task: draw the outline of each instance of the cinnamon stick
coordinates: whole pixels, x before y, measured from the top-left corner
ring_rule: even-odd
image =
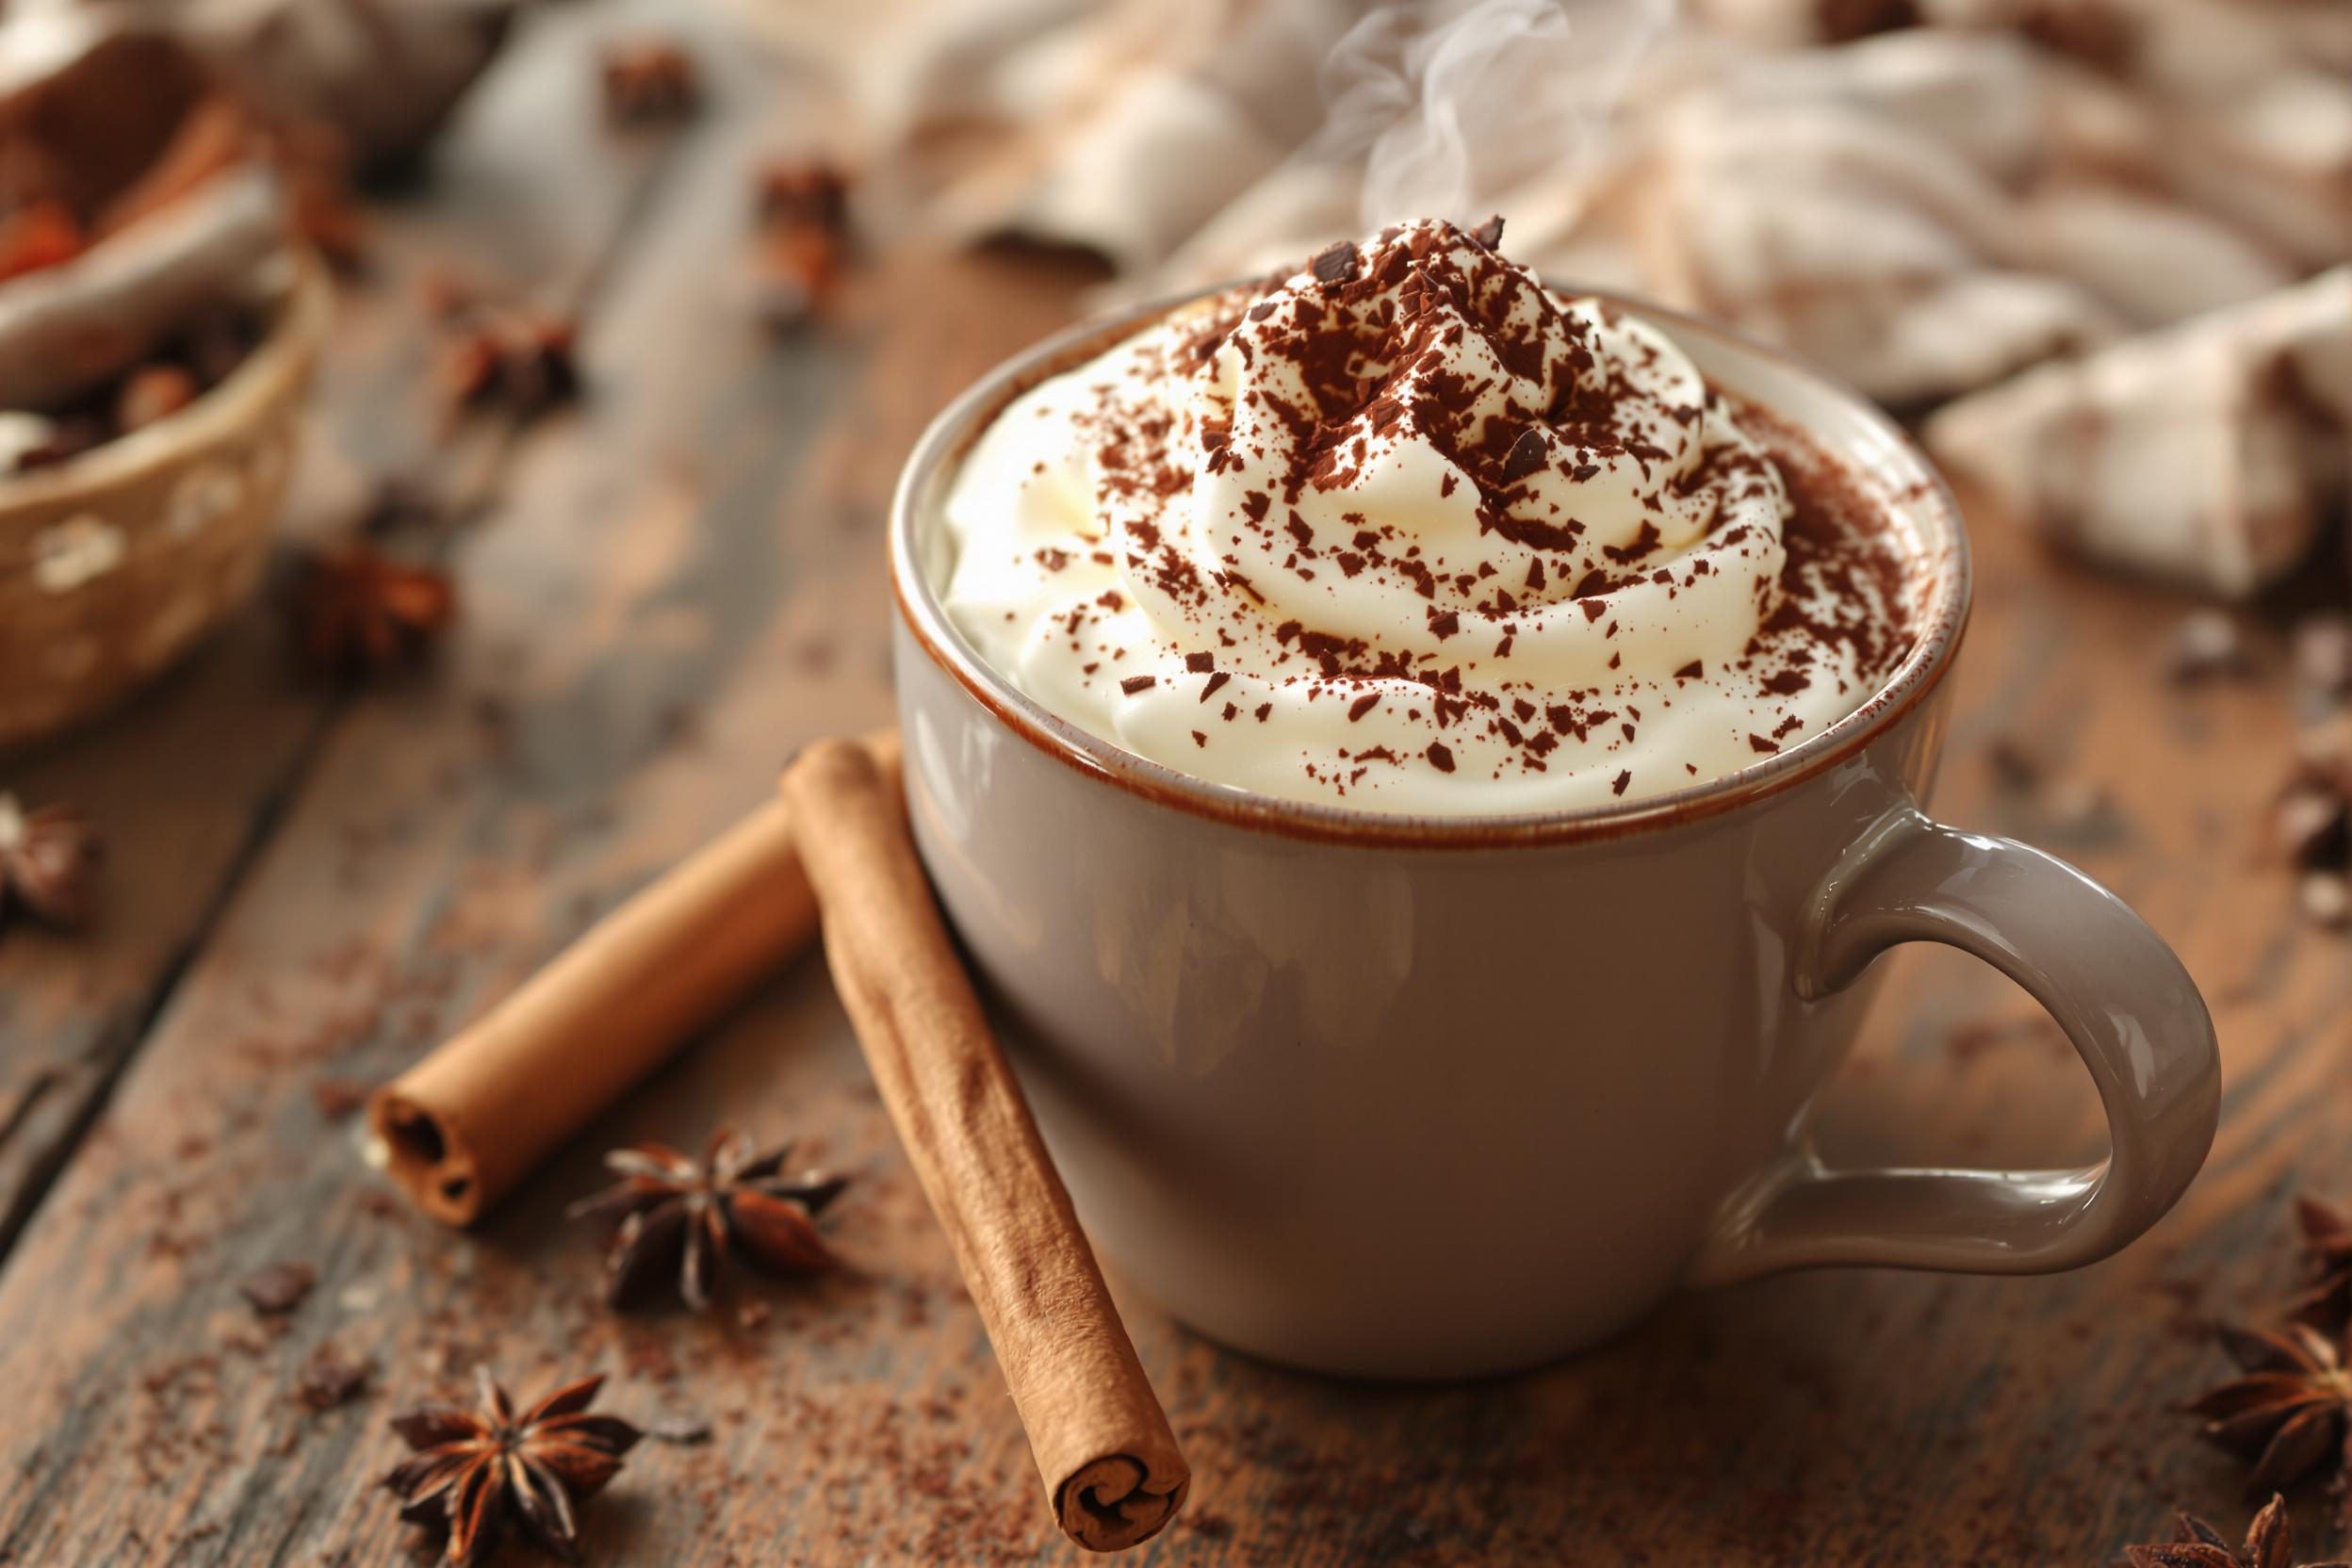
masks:
[[[427,1215],[449,1225],[468,1225],[546,1157],[811,939],[818,923],[813,898],[795,855],[791,809],[773,800],[613,910],[519,988],[369,1100],[370,1125],[386,1152],[391,1178]],[[896,773],[897,739],[889,735],[866,742],[884,773]]]
[[[827,963],[913,1168],[951,1243],[1024,1426],[1057,1523],[1082,1547],[1119,1551],[1155,1535],[1182,1507],[1191,1477],[1162,1408],[1144,1375],[1071,1205],[945,930],[908,836],[902,799],[891,776],[854,743],[825,742],[811,748],[785,773],[781,791],[795,822],[802,860],[822,911]]]

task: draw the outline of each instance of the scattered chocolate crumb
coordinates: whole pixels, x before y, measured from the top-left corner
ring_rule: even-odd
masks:
[[[311,1086],[314,1102],[322,1119],[331,1121],[344,1121],[358,1112],[366,1103],[369,1091],[366,1085],[343,1079],[329,1078],[318,1080]]]
[[[701,1417],[683,1414],[674,1414],[658,1418],[645,1429],[645,1435],[655,1441],[677,1446],[697,1446],[709,1443],[715,1433],[710,1421]]]
[[[316,1282],[316,1271],[310,1265],[297,1262],[281,1262],[263,1268],[242,1283],[239,1289],[256,1312],[264,1315],[282,1315],[292,1313],[311,1292]]]
[[[2048,780],[2049,766],[2037,752],[2014,737],[2005,735],[1993,740],[1984,756],[1997,780],[2005,790],[2019,793],[2034,793]]]
[[[1140,675],[1122,678],[1119,684],[1123,694],[1133,695],[1156,685],[1156,677],[1150,675]]]
[[[366,1389],[375,1370],[371,1360],[348,1358],[333,1342],[322,1342],[311,1352],[301,1367],[296,1392],[299,1400],[315,1413],[323,1413],[348,1403]]]
[[[1620,772],[1611,782],[1611,793],[1616,796],[1623,796],[1630,783],[1631,777],[1630,769]]]
[[[1427,746],[1425,754],[1431,764],[1440,772],[1449,774],[1454,773],[1456,764],[1449,747],[1441,742],[1432,742]]]

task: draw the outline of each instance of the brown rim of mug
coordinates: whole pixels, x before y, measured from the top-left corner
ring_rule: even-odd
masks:
[[[1973,588],[1970,551],[1958,509],[1946,482],[1905,431],[1861,395],[1797,357],[1710,322],[1626,295],[1577,290],[1662,325],[1672,334],[1706,336],[1763,358],[1850,406],[1917,469],[1928,514],[1938,525],[1944,567],[1925,613],[1925,630],[1888,680],[1852,712],[1792,748],[1706,783],[1633,802],[1551,811],[1450,816],[1379,812],[1278,797],[1202,779],[1141,757],[1058,717],[1010,685],[966,646],[916,566],[917,522],[939,477],[1012,400],[1054,373],[1073,368],[1167,312],[1224,291],[1216,287],[1153,302],[1111,318],[1083,322],[1035,345],[988,372],[935,418],[912,449],[893,496],[890,522],[890,562],[894,601],[903,625],[926,655],[1012,733],[1076,772],[1161,805],[1223,823],[1295,838],[1404,848],[1490,848],[1611,839],[1690,822],[1777,793],[1853,756],[1921,702],[1948,671],[1965,630]]]

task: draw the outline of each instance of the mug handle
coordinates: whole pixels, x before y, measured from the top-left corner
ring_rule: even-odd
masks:
[[[2034,996],[2066,1034],[2095,1081],[2110,1126],[2111,1154],[2092,1167],[2060,1170],[1828,1169],[1803,1141],[1726,1201],[1687,1278],[1694,1285],[1715,1285],[1807,1266],[1865,1265],[1999,1274],[2050,1273],[2092,1263],[2127,1246],[2167,1211],[2200,1168],[2216,1128],[2221,1080],[2216,1041],[2208,1010],[2179,959],[2138,916],[2108,890],[2057,858],[2012,841],[1963,832],[1932,821],[1907,804],[1878,821],[1821,885],[1798,952],[1793,983],[1800,997],[1814,1001],[1848,987],[1886,949],[1914,939],[1944,942],[1990,962]]]

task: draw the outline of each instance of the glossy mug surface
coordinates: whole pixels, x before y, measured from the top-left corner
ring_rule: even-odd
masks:
[[[1789,360],[1707,324],[1627,301],[1677,339],[1716,384],[1766,406],[1844,463],[1936,572],[1919,645],[1880,694],[1838,725],[1735,776],[1625,807],[1535,815],[1410,819],[1270,799],[1172,773],[1054,718],[983,664],[950,626],[933,593],[948,551],[938,509],[962,450],[1011,396],[1130,331],[1151,312],[1070,333],[1001,368],[939,416],[910,460],[892,511],[897,690],[915,838],[945,909],[1007,1022],[1006,1043],[1085,1224],[1104,1258],[1188,1324],[1244,1351],[1319,1371],[1406,1379],[1479,1375],[1531,1365],[1608,1337],[1672,1291],[1807,1266],[1859,1263],[2016,1274],[2076,1267],[2124,1247],[2171,1206],[2204,1159],[2217,1118],[2219,1068],[2209,1015],[2179,961],[2128,907],[2074,870],[2026,846],[1947,828],[1924,817],[1970,584],[1966,538],[1951,497],[1907,437],[1862,400]],[[1877,953],[1915,939],[1952,943],[2009,972],[2064,1026],[2097,1085],[2111,1126],[2111,1157],[2079,1171],[1825,1170],[1803,1141],[1805,1110],[1856,1037]]]

